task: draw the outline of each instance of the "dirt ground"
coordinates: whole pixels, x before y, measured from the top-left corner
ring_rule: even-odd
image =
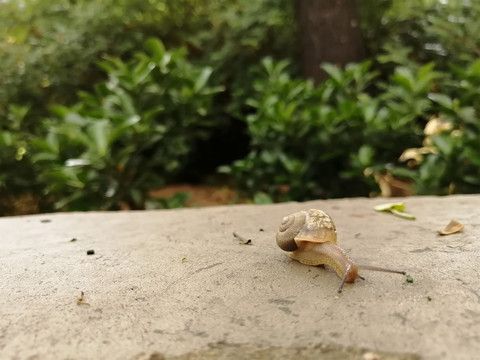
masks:
[[[199,207],[223,205],[245,203],[246,201],[241,199],[233,188],[222,186],[224,187],[200,185],[179,184],[167,186],[161,189],[153,190],[150,194],[154,199],[165,198],[169,198],[178,193],[189,193],[189,200],[186,202],[185,207]],[[39,204],[39,196],[28,195],[19,198],[15,198],[2,194],[0,197],[0,216],[16,216],[36,214],[40,213]]]
[[[197,207],[212,206],[232,204],[242,203],[237,193],[234,189],[227,187],[217,187],[201,185],[195,185],[181,184],[179,185],[173,185],[164,187],[164,188],[152,191],[151,194],[154,198],[168,198],[173,196],[177,193],[182,192],[190,194],[190,198],[185,205],[188,207]]]

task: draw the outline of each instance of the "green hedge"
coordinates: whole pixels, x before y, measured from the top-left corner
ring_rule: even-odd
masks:
[[[148,52],[137,52],[133,60],[124,62],[117,58],[108,58],[100,64],[108,75],[108,81],[98,83],[92,93],[79,92],[79,102],[69,107],[57,105],[52,110],[56,116],[45,120],[44,127],[48,133],[31,141],[31,157],[41,181],[45,184],[45,194],[55,199],[55,208],[61,209],[66,207],[70,210],[103,209],[118,209],[122,203],[133,209],[145,209],[149,190],[163,186],[184,167],[185,159],[195,151],[197,140],[208,138],[210,128],[216,124],[209,118],[213,96],[223,89],[208,84],[212,68],[195,66],[187,61],[185,49],[181,48],[174,51],[167,51],[161,41],[152,38],[147,43]]]
[[[0,43],[0,207],[11,208],[8,203],[23,194],[34,194],[41,199],[40,210],[142,208],[148,205],[148,189],[179,180],[178,176],[196,164],[200,147],[219,134],[229,140],[239,136],[238,123],[243,122],[249,142],[243,151],[248,155],[222,167],[240,191],[259,202],[309,199],[318,197],[363,196],[379,192],[378,175],[391,175],[411,184],[417,194],[439,194],[479,192],[480,171],[478,104],[480,37],[480,3],[449,0],[448,4],[427,0],[406,4],[389,0],[361,2],[364,36],[371,57],[363,63],[349,65],[344,71],[324,63],[330,79],[318,87],[300,77],[293,0],[229,1],[186,0],[56,1],[30,0],[24,9],[19,1],[0,4],[0,24],[5,31]],[[162,40],[150,40],[145,51],[144,43],[152,36]]]
[[[290,77],[287,70],[288,63],[265,59],[263,73],[255,84],[255,91],[247,103],[255,110],[246,119],[251,140],[251,151],[247,157],[222,168],[223,172],[231,174],[240,188],[253,197],[265,194],[274,201],[300,200],[347,196],[365,196],[379,188],[374,176],[386,173],[413,181],[416,194],[447,194],[457,192],[478,192],[480,188],[480,128],[479,124],[480,106],[478,99],[480,60],[473,63],[465,70],[456,69],[452,74],[435,71],[433,63],[414,69],[398,65],[386,82],[379,79],[378,73],[372,71],[370,62],[347,66],[344,72],[331,65],[323,65],[331,78],[317,88],[311,82]],[[398,160],[408,148],[411,155],[406,166]],[[432,132],[424,130],[429,123],[432,129],[433,119],[439,124]]]

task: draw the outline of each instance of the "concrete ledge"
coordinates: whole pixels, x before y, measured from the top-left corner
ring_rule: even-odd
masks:
[[[159,211],[123,212],[58,213],[0,219],[0,261],[2,272],[0,283],[0,353],[2,359],[196,359],[204,358],[263,359],[272,358],[315,359],[330,353],[335,358],[365,359],[378,357],[382,359],[475,359],[480,352],[480,284],[478,267],[480,263],[480,196],[402,198],[408,212],[417,216],[417,220],[407,220],[373,211],[373,206],[396,199],[344,199],[258,206],[245,205]],[[283,216],[304,208],[319,208],[329,213],[337,226],[339,242],[357,262],[405,269],[415,281],[407,284],[403,275],[363,272],[366,280],[346,285],[341,296],[336,293],[340,280],[332,270],[303,265],[287,257],[275,244],[274,235]],[[466,225],[463,232],[443,238],[437,234],[452,218]],[[252,240],[252,245],[241,245],[232,235],[233,231]],[[91,248],[95,255],[86,255]]]

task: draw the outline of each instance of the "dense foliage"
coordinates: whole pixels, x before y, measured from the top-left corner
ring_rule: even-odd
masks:
[[[140,52],[128,63],[115,58],[109,58],[99,64],[110,75],[107,81],[96,84],[93,93],[79,92],[79,102],[69,107],[56,105],[52,110],[56,117],[46,120],[48,131],[43,137],[32,141],[33,156],[32,161],[37,165],[40,179],[46,185],[45,191],[55,199],[61,199],[55,203],[56,207],[81,210],[92,208],[117,209],[123,203],[134,209],[143,209],[150,189],[163,186],[182,168],[186,157],[196,150],[196,140],[210,136],[208,129],[214,125],[208,120],[213,95],[222,89],[208,86],[212,68],[199,68],[186,61],[184,48],[168,53],[160,41],[152,39],[147,42],[148,53]]]
[[[27,0],[0,3],[0,183],[0,213],[9,213],[17,196],[34,195],[41,211],[56,209],[97,209],[144,208],[149,200],[149,190],[179,180],[188,171],[206,175],[223,162],[220,172],[228,173],[234,185],[248,197],[260,202],[378,194],[387,194],[395,181],[418,194],[447,194],[480,191],[480,128],[479,124],[480,46],[480,5],[476,2],[426,0],[406,3],[389,0],[362,2],[361,13],[369,58],[363,63],[349,65],[344,71],[324,63],[329,80],[317,87],[300,77],[293,0],[230,1],[186,0],[57,1]],[[208,142],[211,148],[207,156],[199,156]],[[157,206],[178,205],[165,201]]]
[[[286,68],[288,64],[267,59],[264,63],[264,71],[255,84],[255,91],[248,103],[256,110],[245,118],[252,140],[250,153],[244,158],[222,168],[224,172],[232,174],[239,184],[251,194],[263,193],[277,201],[365,195],[380,185],[390,186],[385,181],[386,174],[412,180],[417,194],[443,194],[480,191],[480,134],[478,94],[480,61],[473,62],[466,70],[457,69],[448,74],[435,71],[434,64],[430,63],[416,69],[398,65],[387,80],[381,80],[378,73],[372,71],[370,62],[349,65],[343,72],[331,65],[323,65],[331,78],[317,88],[311,82],[291,79]],[[379,90],[379,95],[371,96],[372,87]],[[443,91],[431,92],[437,86]],[[404,167],[398,160],[408,161]]]

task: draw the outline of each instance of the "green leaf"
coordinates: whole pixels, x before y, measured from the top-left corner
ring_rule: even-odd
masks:
[[[448,157],[452,154],[454,147],[454,139],[452,136],[445,134],[441,134],[433,137],[433,142],[440,152],[441,153]]]
[[[185,207],[185,206],[187,202],[191,198],[191,194],[187,192],[177,192],[171,197],[166,200],[166,204],[168,209],[180,208]]]
[[[13,145],[13,138],[11,133],[7,131],[2,131],[0,134],[0,145],[3,146],[8,147]]]
[[[415,81],[412,72],[409,68],[403,67],[397,67],[393,76],[392,75],[392,80],[399,85],[408,90],[411,91],[413,90]]]
[[[470,76],[480,76],[480,60],[475,60],[470,66],[467,71]]]
[[[405,207],[404,203],[400,202],[401,203],[387,203],[374,206],[374,210],[379,211],[389,211],[393,209],[400,211],[402,211],[406,208]]]
[[[464,151],[464,154],[467,159],[472,163],[480,167],[480,149],[470,147],[466,147]]]
[[[149,61],[149,60],[139,62],[136,67],[133,69],[132,74],[133,80],[136,86],[143,83],[147,78],[155,67],[154,63]]]
[[[364,117],[366,122],[369,123],[373,123],[374,119],[375,120],[377,113],[377,104],[373,103],[369,103],[371,104],[366,104],[361,108],[363,113],[363,117]]]
[[[415,80],[414,91],[417,93],[424,93],[430,90],[431,84],[433,80],[436,76],[436,73],[432,71],[435,65],[433,62],[425,65],[421,67],[417,74],[417,76]]]
[[[55,170],[46,172],[45,176],[49,179],[49,183],[50,182],[61,184],[64,184],[68,186],[81,189],[86,185],[79,179],[76,173],[72,169],[74,168],[62,168],[64,169]]]
[[[375,151],[373,147],[368,145],[364,145],[362,146],[361,146],[358,152],[358,156],[359,160],[363,166],[368,166],[372,164],[374,155],[375,155]]]
[[[253,201],[256,204],[270,204],[274,202],[272,198],[267,194],[263,192],[258,192],[256,193],[255,193]]]
[[[56,115],[60,117],[64,117],[71,111],[70,108],[67,107],[62,105],[53,105],[49,107],[49,110]]]
[[[223,165],[219,167],[218,166],[217,171],[221,174],[232,174],[233,171],[232,166],[225,165]]]
[[[165,111],[166,110],[164,106],[165,105],[156,105],[158,106],[153,106],[149,109],[147,111],[143,112],[141,117],[137,116],[139,115],[133,115],[137,117],[139,122],[141,120],[143,124],[149,124],[153,122],[157,116],[159,114]],[[129,124],[133,125],[133,124],[129,122]]]
[[[399,203],[391,203],[381,204],[374,207],[374,210],[381,212],[389,212],[396,216],[402,217],[403,218],[412,220],[417,219],[413,215],[403,212],[404,208],[405,210],[405,205],[401,202]]]
[[[439,181],[444,178],[447,171],[447,165],[446,161],[442,157],[437,154],[427,154],[419,169],[420,180],[427,183],[432,183],[438,185]]]
[[[85,166],[91,165],[91,161],[87,160],[88,159],[76,158],[70,158],[65,161],[65,165],[66,167]]]
[[[68,111],[70,112],[66,113],[64,117],[65,123],[79,125],[84,125],[87,123],[87,119],[86,119],[81,115],[75,112]]]
[[[278,157],[283,165],[290,175],[298,175],[302,173],[305,166],[304,162],[298,159],[290,157],[287,155],[283,153],[279,152]]]
[[[325,63],[321,65],[321,67],[330,77],[337,85],[341,85],[343,82],[343,74],[341,70],[336,66],[332,64],[328,63]]]
[[[213,71],[213,69],[209,67],[205,67],[202,71],[196,80],[194,86],[194,91],[197,93],[204,88],[208,81]]]
[[[434,69],[435,65],[435,64],[433,61],[422,66],[419,70],[417,76],[420,79],[432,79],[434,74],[432,70]]]
[[[430,93],[428,96],[429,99],[439,104],[445,108],[451,110],[453,109],[453,105],[454,103],[452,99],[448,96],[444,94],[436,93]]]
[[[131,127],[141,121],[141,117],[137,115],[133,115],[133,116],[128,117],[126,121],[117,126],[113,127],[109,133],[107,142],[109,145],[113,144],[116,140],[120,138],[131,130]]]
[[[100,156],[106,156],[109,144],[109,138],[111,130],[111,125],[109,121],[105,119],[102,120],[96,120],[93,124],[89,126],[87,131],[89,136],[93,141],[94,146],[95,144],[95,149]]]
[[[462,178],[463,180],[464,181],[470,184],[478,186],[479,184],[480,186],[480,176],[476,174],[477,175],[473,175],[473,174],[471,175],[466,175]]]
[[[458,111],[457,113],[461,120],[466,121],[464,122],[472,124],[477,127],[478,121],[475,108],[471,106],[467,106],[465,107],[461,107]]]
[[[49,132],[47,135],[45,140],[49,147],[49,149],[52,153],[59,154],[60,150],[60,146],[58,136],[57,134],[53,132]]]
[[[22,126],[22,123],[28,113],[30,109],[30,106],[21,106],[12,104],[8,106],[8,113],[9,111],[8,117],[9,119],[12,123],[11,128],[16,130],[20,130]]]
[[[49,132],[44,139],[33,139],[30,143],[35,150],[41,152],[38,154],[34,153],[33,158],[37,160],[37,155],[43,154],[38,158],[44,159],[46,155],[44,154],[48,153],[50,154],[47,158],[53,159],[58,156],[60,149],[59,142],[57,134],[53,132]]]
[[[410,214],[399,211],[395,209],[391,209],[390,212],[394,215],[407,219],[411,220],[415,220],[416,218],[415,216]]]
[[[163,58],[166,52],[165,47],[161,41],[159,39],[155,38],[150,38],[146,43],[147,48],[149,49],[153,56],[157,61]]]
[[[416,171],[415,170],[411,170],[406,168],[397,167],[392,169],[391,168],[390,173],[394,176],[399,177],[403,177],[409,179],[415,179],[416,175]]]
[[[168,209],[181,208],[186,206],[186,203],[191,199],[191,194],[187,192],[176,192],[172,197],[168,198],[163,198],[151,199],[147,200],[145,205],[147,209]]]
[[[58,158],[57,154],[49,152],[35,152],[31,157],[33,163],[39,162],[42,161],[54,161],[58,159]]]

